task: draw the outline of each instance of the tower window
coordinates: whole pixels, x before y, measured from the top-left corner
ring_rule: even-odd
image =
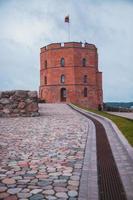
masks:
[[[61,96],[61,101],[66,101],[67,96],[66,91],[67,93],[66,88],[61,88],[60,94]]]
[[[86,65],[86,58],[83,58],[82,61],[82,66],[85,67]]]
[[[65,82],[65,76],[63,75],[61,75],[61,78],[60,82],[63,83]]]
[[[61,67],[64,67],[65,65],[65,59],[63,58],[62,57],[60,61]]]
[[[47,61],[46,59],[44,64],[45,70],[47,67]]]
[[[84,97],[87,97],[87,88],[84,88]]]
[[[44,80],[45,85],[47,85],[47,77],[45,75]]]
[[[87,83],[87,75],[84,75],[84,83]]]

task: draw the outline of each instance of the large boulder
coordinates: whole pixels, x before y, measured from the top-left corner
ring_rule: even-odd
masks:
[[[9,104],[10,102],[11,101],[7,98],[1,98],[0,101],[1,104]]]
[[[3,111],[3,113],[7,114],[11,113],[11,110],[8,108],[4,108]]]
[[[9,98],[9,97],[14,95],[15,93],[15,91],[5,91],[1,92],[1,98]]]
[[[29,98],[37,98],[37,91],[29,91],[28,94]]]
[[[3,105],[1,103],[0,105],[0,110],[4,109],[3,108]]]
[[[18,105],[19,110],[20,109],[24,109],[26,105],[26,103],[21,101]]]
[[[22,90],[18,90],[15,92],[15,96],[25,98],[23,97],[27,97],[27,91]]]
[[[38,104],[35,102],[33,102],[27,105],[27,111],[30,112],[37,112],[38,110]]]

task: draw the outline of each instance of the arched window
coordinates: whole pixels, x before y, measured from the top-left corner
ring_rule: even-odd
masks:
[[[63,83],[65,82],[65,77],[66,76],[62,75],[61,76],[60,82]]]
[[[47,67],[47,61],[46,59],[44,64],[45,70]]]
[[[65,65],[65,59],[63,58],[62,57],[60,61],[61,67],[64,67]]]
[[[87,83],[87,75],[84,75],[84,83]]]
[[[87,88],[84,88],[84,97],[87,97]]]
[[[85,67],[86,65],[86,58],[83,58],[82,61],[82,66]]]
[[[47,85],[47,77],[45,75],[44,80],[45,85]]]

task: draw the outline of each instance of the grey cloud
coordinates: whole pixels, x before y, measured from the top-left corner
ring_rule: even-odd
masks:
[[[0,42],[1,46],[0,53],[0,90],[5,89],[23,88],[38,89],[39,83],[39,55],[40,47],[52,42],[62,42],[67,41],[67,28],[64,22],[64,16],[70,13],[70,18],[71,22],[70,26],[71,30],[71,41],[86,41],[90,43],[95,43],[98,48],[99,56],[99,64],[100,68],[103,72],[104,101],[109,101],[113,100],[117,101],[122,100],[131,101],[133,98],[133,89],[132,76],[133,72],[132,63],[132,57],[133,31],[131,19],[133,19],[133,6],[132,1],[124,1],[116,0],[118,1],[82,0],[70,0],[66,1],[60,0],[37,0],[25,1],[9,0],[7,1],[0,1],[0,27],[2,27],[0,31]]]

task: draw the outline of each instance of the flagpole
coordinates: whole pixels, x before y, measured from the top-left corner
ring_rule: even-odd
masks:
[[[70,22],[69,20],[68,27],[68,40],[70,43]]]
[[[65,18],[65,23],[68,23],[67,27],[68,26],[67,28],[68,30],[67,29],[68,33],[68,41],[70,41],[70,21],[69,16],[68,14]]]

